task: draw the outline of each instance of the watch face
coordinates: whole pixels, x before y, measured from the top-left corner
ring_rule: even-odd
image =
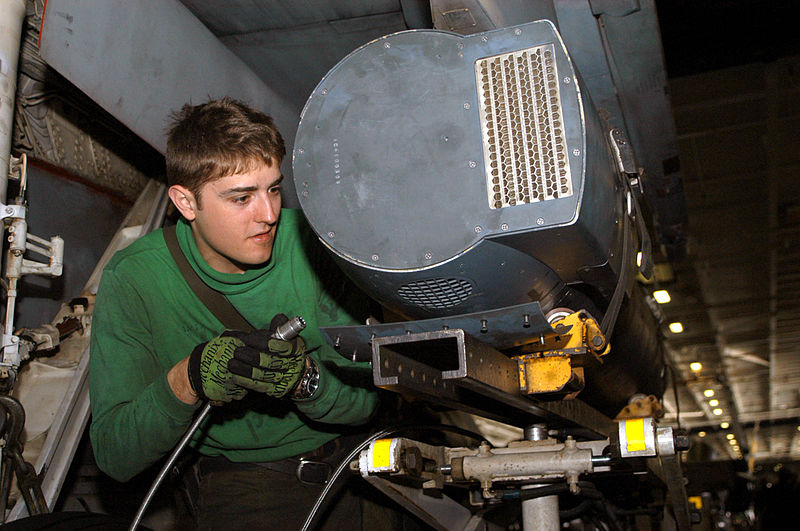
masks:
[[[309,359],[309,368],[304,375],[300,384],[296,392],[295,398],[305,399],[311,397],[316,391],[319,385],[319,371],[315,362]]]
[[[319,373],[318,368],[316,364],[312,362],[306,389],[307,396],[310,397],[315,393],[319,385]]]

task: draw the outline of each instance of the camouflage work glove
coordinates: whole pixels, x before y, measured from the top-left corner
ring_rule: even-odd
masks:
[[[204,343],[197,345],[189,357],[188,370],[189,380],[192,388],[199,398],[211,400],[212,402],[223,403],[242,399],[248,391],[235,383],[228,368],[228,362],[233,356],[236,348],[245,345],[241,338],[246,333],[228,330]]]
[[[280,314],[273,319],[269,330],[259,330],[240,337],[244,345],[234,349],[233,357],[228,364],[228,368],[232,375],[231,380],[243,388],[263,393],[274,398],[283,398],[295,388],[303,376],[306,366],[305,344],[300,336],[288,341],[272,337],[275,329],[286,317]]]

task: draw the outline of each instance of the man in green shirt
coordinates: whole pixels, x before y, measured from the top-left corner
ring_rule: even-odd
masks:
[[[205,529],[224,524],[226,529],[297,524],[287,516],[293,510],[302,516],[317,491],[290,474],[305,456],[323,456],[347,427],[368,422],[377,405],[377,394],[369,383],[369,367],[343,359],[324,340],[317,327],[353,324],[367,306],[331,263],[299,211],[281,210],[280,165],[286,150],[270,117],[228,98],[195,106],[183,106],[170,130],[166,157],[170,199],[182,216],[175,229],[180,250],[203,282],[225,296],[258,333],[222,333],[225,327],[193,293],[168,250],[161,230],[152,232],[116,254],[105,269],[98,294],[92,327],[90,386],[93,419],[90,434],[98,466],[117,480],[126,481],[169,453],[186,429],[206,398],[219,405],[191,441],[199,455],[199,525]],[[273,316],[280,313],[303,316],[308,326],[295,341],[270,340],[268,329]],[[244,495],[242,488],[262,497],[255,502],[264,515],[244,515],[235,501]],[[270,494],[269,482],[278,485],[279,496]],[[268,514],[283,516],[270,523]]]

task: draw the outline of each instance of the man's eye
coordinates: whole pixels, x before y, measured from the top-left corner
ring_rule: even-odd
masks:
[[[240,196],[232,198],[232,201],[237,204],[244,204],[248,202],[250,196]]]
[[[279,194],[281,190],[280,187],[281,186],[276,186],[269,188],[269,190],[268,190],[270,194]]]

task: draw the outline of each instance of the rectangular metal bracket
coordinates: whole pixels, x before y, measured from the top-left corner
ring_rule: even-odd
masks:
[[[519,426],[524,426],[537,422],[547,422],[554,426],[563,425],[575,425],[588,428],[605,437],[616,431],[617,424],[579,400],[544,402],[519,394],[518,362],[459,329],[450,329],[372,338],[373,378],[376,386],[396,392],[410,394],[440,404]]]

